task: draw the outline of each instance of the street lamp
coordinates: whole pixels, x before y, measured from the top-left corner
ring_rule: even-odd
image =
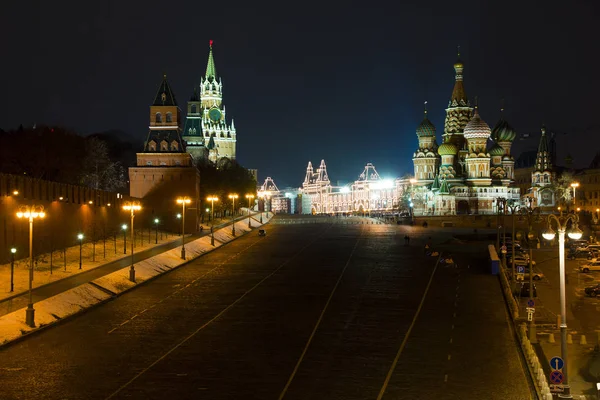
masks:
[[[33,220],[38,218],[43,219],[45,215],[43,206],[24,206],[16,213],[17,219],[26,218],[29,222],[29,248],[30,258],[29,281],[29,302],[26,311],[26,324],[31,327],[35,327],[35,311],[33,307],[32,293],[33,271]]]
[[[414,222],[414,184],[417,183],[417,179],[413,179],[415,178],[409,180],[411,186],[410,191],[410,200],[409,205],[411,216],[411,222],[415,223]]]
[[[528,232],[526,238],[528,242],[529,252],[529,259],[528,263],[529,273],[529,298],[530,302],[534,302],[533,297],[534,293],[533,286],[533,267],[532,263],[533,259],[532,248],[537,237],[536,233],[533,230],[533,222],[540,222],[542,219],[540,215],[541,209],[538,207],[532,209],[531,206],[533,199],[529,198],[529,207],[524,207],[519,209],[519,213],[527,219],[528,225]],[[533,316],[530,322],[529,339],[531,343],[537,343],[535,320]],[[512,257],[514,258],[517,254],[513,253]]]
[[[14,259],[17,249],[13,247],[10,251],[11,251],[11,275],[10,292],[13,292],[14,288]]]
[[[232,222],[233,220],[232,227],[232,235],[234,236],[236,235],[235,230],[235,200],[239,197],[238,194],[231,194],[228,196],[231,200],[232,198]]]
[[[206,200],[211,202],[211,245],[214,246],[214,228],[213,230],[214,224],[214,202],[219,200],[218,197],[214,196],[209,196]]]
[[[185,210],[186,204],[190,204],[192,200],[188,197],[180,197],[176,199],[177,203],[182,205],[182,244],[181,257],[184,261],[186,259],[185,252]]]
[[[80,271],[82,268],[82,241],[84,237],[85,236],[81,233],[80,232],[77,236],[78,239],[80,244],[80,252],[79,267]]]
[[[126,235],[127,225],[125,224],[123,224],[121,228],[122,228],[124,236],[124,254],[126,254]]]
[[[250,216],[251,202],[255,197],[255,195],[251,194],[246,194],[246,196],[245,196],[248,200],[248,228],[251,228],[251,218]]]
[[[512,216],[511,223],[512,227],[511,246],[511,252],[513,256],[511,257],[512,273],[511,278],[511,282],[513,286],[516,281],[515,268],[515,247],[514,249],[515,243],[515,215],[519,210],[521,205],[508,203],[507,207],[510,212]],[[504,257],[505,269],[506,267],[506,253],[503,253]]]
[[[158,229],[159,219],[157,218],[154,219],[155,227],[155,231],[156,235],[155,240],[155,244],[159,243],[158,242]]]
[[[131,223],[130,221],[131,227],[131,256],[130,279],[131,282],[135,282],[134,254],[134,221],[135,211],[139,211],[142,208],[139,202],[128,202],[130,201],[124,203],[123,210],[130,211]],[[125,224],[124,227],[125,230]]]
[[[574,182],[569,185],[573,188],[573,205],[575,208],[576,204],[576,190],[579,186],[580,185],[579,182]]]
[[[560,328],[561,332],[561,358],[564,360],[563,373],[564,394],[570,395],[570,388],[568,384],[567,353],[567,328],[566,317],[565,270],[565,234],[569,220],[572,222],[573,228],[568,232],[568,236],[573,240],[577,240],[581,238],[583,233],[578,227],[579,217],[575,214],[568,214],[564,215],[561,213],[558,217],[554,214],[548,215],[548,227],[541,235],[547,240],[553,240],[556,234],[551,227],[552,221],[556,222],[558,228],[559,240],[559,272],[560,292],[561,320]]]

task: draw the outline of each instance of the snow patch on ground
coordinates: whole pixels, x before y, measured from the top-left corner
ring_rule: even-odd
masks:
[[[129,268],[124,268],[122,269],[92,281],[95,284],[113,293],[117,294],[127,290],[136,285],[129,280]]]
[[[0,317],[0,345],[14,340],[27,333],[53,323],[60,319],[67,317],[91,306],[99,303],[111,297],[112,296],[90,284],[84,284],[47,299],[41,301],[34,304],[36,328],[29,327],[25,322],[26,313],[24,308]]]

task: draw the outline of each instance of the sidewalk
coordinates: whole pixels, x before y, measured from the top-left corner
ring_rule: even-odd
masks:
[[[236,239],[232,234],[231,219],[225,219],[218,225],[215,220],[214,247],[211,243],[210,227],[194,235],[186,235],[186,260],[181,260],[181,237],[175,236],[163,237],[163,244],[146,243],[146,249],[139,245],[135,254],[135,283],[129,280],[130,253],[105,264],[92,265],[88,261],[88,269],[78,270],[79,260],[70,275],[53,280],[55,273],[51,275],[49,265],[46,270],[39,273],[48,280],[44,283],[38,278],[36,289],[32,291],[35,311],[35,328],[25,324],[25,311],[28,301],[28,290],[22,291],[9,299],[5,296],[0,305],[3,310],[11,306],[11,311],[0,313],[0,346],[19,339],[28,334],[44,328],[72,315],[111,299],[163,273],[188,263],[201,255]],[[235,229],[239,237],[269,222],[274,215],[270,212],[261,225],[258,215],[253,215],[250,228],[247,216],[236,218]]]

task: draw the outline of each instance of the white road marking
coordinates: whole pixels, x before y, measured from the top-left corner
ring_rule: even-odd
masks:
[[[444,382],[447,382],[448,380],[448,376],[446,373],[444,377]]]
[[[279,397],[279,400],[283,399],[296,374],[303,359],[311,344],[316,332],[318,329],[327,309],[346,270],[349,265],[352,258],[362,237],[362,229],[361,234],[357,239],[355,244],[348,258],[346,263],[339,276],[328,298],[305,346],[290,376]]]
[[[389,370],[383,385],[376,400],[381,400],[386,390],[392,375],[394,371],[399,360],[401,354],[407,342],[411,332],[414,326],[422,308],[431,285],[436,271],[438,267],[441,258],[441,254],[440,254],[431,275],[420,303],[404,338]]]

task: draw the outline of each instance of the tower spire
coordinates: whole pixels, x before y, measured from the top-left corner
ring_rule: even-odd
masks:
[[[209,51],[209,55],[206,72],[205,76],[206,80],[211,78],[216,81],[217,77],[216,69],[214,61],[212,44],[213,46],[213,40],[210,40],[209,43],[210,48]]]
[[[536,159],[536,164],[535,166],[537,171],[551,171],[552,167],[550,155],[548,150],[548,146],[545,126],[542,126],[541,131],[541,136]]]
[[[429,102],[425,101],[424,102],[424,117],[427,118],[428,111],[427,108],[427,103]]]

